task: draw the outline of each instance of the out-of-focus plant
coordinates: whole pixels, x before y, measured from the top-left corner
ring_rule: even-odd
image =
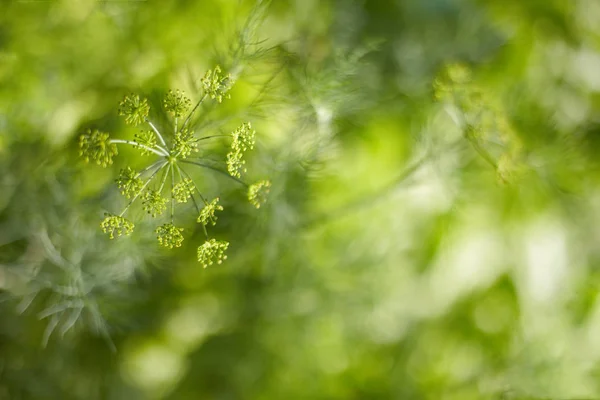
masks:
[[[466,64],[454,63],[445,66],[433,82],[433,90],[435,100],[449,105],[451,114],[462,131],[465,138],[482,158],[493,167],[500,182],[505,183],[515,179],[520,170],[521,154],[522,145],[520,139],[512,127],[507,115],[499,101],[495,101],[494,96],[479,86],[473,78],[472,71]],[[500,147],[499,153],[491,150],[489,144],[493,144]]]

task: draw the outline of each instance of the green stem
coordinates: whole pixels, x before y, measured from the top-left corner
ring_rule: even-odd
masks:
[[[169,164],[165,173],[162,180],[161,185],[159,189],[158,193],[161,194],[165,183],[170,170],[172,166]]]
[[[207,95],[208,94],[204,94],[203,96],[194,107],[184,122],[182,126],[181,130],[185,129],[186,126],[196,110],[205,99],[206,99]]]
[[[166,147],[167,147],[166,143],[164,140],[164,139],[158,130],[150,120],[146,119],[145,120],[149,125],[155,133],[163,146]],[[168,153],[166,150],[164,151],[167,153]]]
[[[220,134],[218,135],[213,135],[200,138],[199,138],[194,141],[197,142],[209,139],[221,137],[231,137],[231,135],[227,134]]]
[[[482,158],[486,161],[487,161],[496,171],[498,167],[497,164],[493,158],[488,151],[481,146],[476,139],[468,139],[472,146]]]
[[[148,179],[142,187],[129,203],[127,205],[123,211],[118,215],[122,217],[129,208],[145,189],[156,175],[167,163],[168,162],[163,162],[163,163]]]
[[[193,194],[192,193],[191,197],[197,211],[198,215],[200,215],[200,207],[199,207],[197,202]],[[206,227],[203,223],[202,225],[203,231],[207,239],[208,239],[208,235]]]
[[[173,191],[175,183],[174,174],[174,168],[171,168],[171,224],[173,224],[174,216],[174,202]]]
[[[189,174],[178,166],[178,169],[193,183],[194,187],[198,193],[198,194],[205,205],[209,205],[207,201],[202,194],[195,183],[191,178]]]
[[[181,162],[195,165],[212,170],[221,174],[241,184],[246,187],[249,187],[249,185],[240,179],[232,176],[228,173],[224,171],[206,164],[195,162],[194,161],[182,160]]]
[[[158,165],[160,163],[165,161],[162,160],[158,160],[149,166],[145,168],[136,175],[136,178],[140,177],[143,174],[149,170],[150,170]]]
[[[119,139],[112,139],[111,138],[110,143],[121,144],[128,144],[137,147],[143,148],[157,155],[162,156],[168,156],[168,153],[163,149],[161,149],[162,151],[146,146],[134,141]]]

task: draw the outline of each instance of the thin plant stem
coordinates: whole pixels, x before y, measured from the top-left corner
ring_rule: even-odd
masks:
[[[209,139],[221,137],[231,137],[231,135],[227,134],[218,134],[220,135],[215,135],[207,136],[200,138],[196,139],[195,142],[197,142]]]
[[[141,171],[136,175],[136,178],[139,177],[146,172],[151,169],[157,166],[159,163],[164,162],[163,160],[159,160],[148,166]]]
[[[207,95],[208,94],[204,94],[203,96],[194,107],[191,111],[186,119],[183,124],[181,130],[185,129],[188,123],[196,110],[200,105],[206,99]]]
[[[208,233],[206,227],[206,225],[202,223],[201,225],[202,225],[203,232],[205,235],[206,239],[208,239],[209,238]],[[194,203],[195,204],[198,211],[198,214],[200,214],[200,210],[195,199],[193,195],[192,194],[192,199]]]
[[[148,179],[142,187],[129,203],[127,205],[123,211],[118,215],[122,217],[129,208],[146,188],[156,175],[167,163],[168,162],[163,162],[160,166]]]
[[[178,168],[187,178],[191,180],[194,186],[194,187],[198,193],[198,194],[205,205],[209,205],[207,201],[200,191],[195,183],[191,178],[189,174],[184,170],[178,166]]]
[[[191,197],[197,211],[198,215],[200,214],[200,206],[199,208],[198,203],[196,200],[194,196],[194,194],[192,194]],[[202,228],[206,238],[208,239],[208,233],[205,225],[204,224],[200,224],[202,225]]]
[[[173,165],[169,164],[166,170],[162,180],[161,185],[158,192],[159,194],[163,192],[162,191],[170,170],[173,167],[171,166]]]
[[[206,164],[195,162],[194,161],[182,160],[181,162],[195,165],[208,169],[212,170],[221,174],[241,184],[246,187],[250,186],[245,182],[238,178],[232,176],[228,173],[224,171]]]
[[[178,117],[175,117],[174,124],[174,134],[177,134],[178,130]]]
[[[174,217],[174,202],[173,191],[175,183],[174,174],[174,168],[171,168],[171,223],[173,223]]]
[[[162,151],[146,146],[134,141],[119,139],[112,139],[111,138],[110,143],[121,144],[128,144],[136,147],[140,147],[160,156],[168,156],[168,153],[163,149]]]
[[[150,120],[146,119],[145,120],[149,125],[155,133],[163,146],[165,147],[167,146],[165,141],[164,139],[158,130],[155,126]]]
[[[206,206],[208,204],[191,178],[188,173],[178,166],[180,165],[176,165],[180,179],[182,179],[182,173],[191,181],[203,202],[204,202]],[[198,214],[200,214],[200,208],[197,201],[196,200],[193,193],[192,192],[191,197]],[[208,235],[206,227],[203,223],[202,225],[203,231],[207,239],[208,239]]]
[[[487,162],[496,170],[498,169],[498,166],[496,162],[487,150],[482,147],[476,139],[468,139],[469,142],[479,155]]]

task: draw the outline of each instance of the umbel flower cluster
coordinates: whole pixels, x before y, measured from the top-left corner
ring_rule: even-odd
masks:
[[[149,119],[150,107],[147,100],[133,93],[127,96],[119,103],[119,113],[128,125],[145,127],[131,139],[112,139],[109,134],[98,130],[89,130],[79,138],[80,156],[87,162],[93,162],[104,167],[111,165],[118,152],[118,145],[134,146],[143,155],[155,157],[155,161],[139,172],[127,166],[121,170],[116,182],[121,194],[130,200],[119,214],[107,213],[99,226],[112,239],[134,232],[134,223],[124,216],[136,200],[151,217],[158,218],[168,213],[167,221],[155,229],[159,245],[170,249],[181,246],[184,240],[184,229],[175,225],[175,206],[190,201],[194,204],[198,214],[197,221],[202,227],[207,240],[197,249],[198,261],[205,267],[214,263],[221,264],[227,257],[228,242],[208,237],[207,227],[216,225],[218,212],[224,211],[218,197],[208,201],[185,168],[196,167],[204,169],[208,172],[222,174],[245,187],[249,202],[258,209],[266,200],[271,183],[265,180],[249,185],[241,179],[246,170],[244,155],[254,148],[255,132],[249,122],[244,123],[229,135],[217,135],[199,136],[189,127],[189,122],[200,105],[209,99],[219,103],[228,98],[232,82],[231,76],[223,74],[218,66],[208,72],[202,80],[203,95],[193,108],[191,100],[181,90],[170,91],[164,96],[163,107],[172,117],[173,126],[168,130],[173,133],[169,135],[162,131]],[[226,169],[221,169],[195,156],[203,141],[224,136],[231,138],[231,147],[226,159]]]

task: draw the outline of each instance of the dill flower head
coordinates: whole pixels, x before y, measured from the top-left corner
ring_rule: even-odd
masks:
[[[243,160],[243,153],[240,151],[235,151],[231,150],[227,155],[227,169],[229,174],[234,177],[239,178],[241,177],[241,173],[247,171],[245,167],[245,160]]]
[[[170,89],[164,100],[164,106],[167,112],[171,113],[174,117],[180,117],[190,108],[191,104],[191,100],[187,97],[186,97],[184,92],[179,90],[174,91]]]
[[[196,140],[193,135],[193,132],[188,131],[188,129],[184,129],[177,132],[174,139],[173,149],[175,153],[179,158],[184,159],[188,157],[192,152],[198,152],[198,144]]]
[[[136,195],[141,189],[143,185],[143,181],[138,177],[138,173],[129,167],[124,168],[126,169],[121,169],[119,176],[116,180],[117,185],[121,192],[126,198],[130,198]]]
[[[238,127],[232,134],[233,139],[230,152],[227,155],[227,166],[229,174],[234,177],[240,178],[242,172],[246,172],[245,164],[245,160],[243,160],[243,156],[246,151],[254,148],[255,140],[255,130],[253,130],[251,124],[247,122]]]
[[[157,145],[157,141],[155,133],[149,130],[145,131],[141,130],[140,133],[134,135],[135,142],[140,146],[135,146],[140,150],[142,155],[148,155],[153,153],[148,148],[153,148]]]
[[[256,131],[252,129],[251,123],[245,122],[232,133],[233,140],[232,145],[232,149],[236,150],[245,151],[249,150],[254,148]]]
[[[216,223],[217,218],[215,215],[215,211],[222,211],[223,207],[220,205],[218,205],[219,198],[217,197],[209,203],[205,205],[201,211],[199,217],[197,218],[197,222],[202,224],[206,226],[210,223],[214,226]]]
[[[151,189],[148,189],[144,194],[142,202],[143,209],[149,214],[153,217],[160,215],[166,210],[168,200],[162,197],[159,191]]]
[[[192,180],[187,178],[179,182],[173,187],[172,194],[174,199],[179,203],[186,203],[193,193],[194,188],[194,184]]]
[[[135,126],[143,123],[148,115],[150,108],[146,99],[139,100],[141,98],[137,95],[132,93],[124,98],[119,104],[119,115],[124,116],[126,123]]]
[[[256,183],[250,186],[248,190],[248,199],[256,208],[260,208],[262,204],[266,202],[268,195],[270,191],[271,184],[269,180],[264,180]]]
[[[201,82],[204,90],[207,95],[221,103],[224,97],[227,99],[231,97],[227,92],[230,90],[232,82],[231,74],[223,75],[219,66],[217,66],[212,70],[208,70]]]
[[[240,177],[246,170],[246,152],[254,148],[256,133],[249,122],[243,123],[229,135],[196,133],[188,125],[200,105],[205,101],[221,103],[224,98],[228,98],[233,81],[231,74],[224,74],[219,66],[207,72],[201,81],[202,90],[201,97],[193,108],[191,100],[181,90],[169,90],[162,99],[165,111],[175,117],[162,120],[160,124],[155,124],[149,116],[150,108],[148,100],[133,93],[124,97],[119,104],[118,114],[123,116],[127,124],[135,126],[143,124],[143,128],[138,128],[132,140],[128,138],[111,138],[108,133],[89,130],[79,138],[80,155],[87,161],[91,160],[105,167],[113,163],[113,159],[117,154],[117,146],[131,146],[144,155],[152,155],[154,162],[138,170],[127,166],[121,169],[115,181],[122,194],[129,200],[120,213],[112,214],[106,213],[100,227],[111,239],[132,233],[135,225],[123,216],[131,215],[132,206],[141,203],[142,209],[153,217],[164,215],[170,205],[170,222],[156,227],[155,231],[159,245],[169,248],[180,247],[184,240],[183,229],[174,225],[176,209],[180,207],[187,212],[189,208],[175,203],[188,203],[191,198],[198,211],[197,221],[208,238],[208,227],[216,225],[218,211],[224,211],[217,197],[208,202],[185,169],[195,167],[204,168],[206,173],[219,173],[248,189],[247,196],[251,203],[258,208],[265,202],[271,183],[263,180],[250,186]],[[227,258],[225,253],[229,246],[228,242],[208,239],[198,250],[198,260],[206,267],[214,263],[220,263]],[[193,154],[199,152],[200,141],[230,136],[231,146],[225,160],[219,161],[220,166],[213,166],[217,161],[213,157]],[[189,112],[189,116],[180,125],[178,118]],[[170,174],[171,179],[170,190],[164,187]],[[199,196],[203,203],[202,209],[195,196]],[[171,126],[161,126],[170,122]],[[205,149],[210,152],[211,146]]]
[[[182,233],[184,229],[176,227],[171,223],[168,223],[161,226],[156,229],[157,237],[159,244],[163,246],[171,249],[174,247],[180,247],[184,239]]]
[[[203,266],[205,268],[214,263],[221,264],[228,257],[224,254],[230,244],[225,241],[218,241],[214,239],[207,240],[203,245],[198,247],[197,254],[198,260]]]
[[[110,134],[96,130],[92,131],[88,130],[86,134],[81,134],[79,142],[80,154],[88,163],[91,159],[103,167],[105,167],[112,164],[112,158],[118,154],[117,146],[110,141]]]
[[[110,239],[124,235],[128,235],[132,233],[134,228],[134,224],[130,221],[123,217],[106,213],[104,219],[101,223],[101,227],[104,233],[109,234]]]

